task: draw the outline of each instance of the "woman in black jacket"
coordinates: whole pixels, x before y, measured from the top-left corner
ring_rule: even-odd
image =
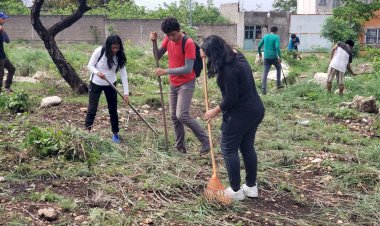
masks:
[[[212,35],[206,38],[202,46],[202,55],[208,57],[207,67],[209,77],[217,76],[217,83],[221,91],[223,99],[219,105],[205,113],[205,120],[209,120],[223,112],[222,133],[220,145],[225,162],[229,177],[230,187],[224,191],[225,195],[229,197],[233,200],[242,200],[246,197],[258,197],[258,192],[256,180],[257,176],[257,156],[254,147],[255,134],[259,125],[263,121],[265,109],[256,89],[251,69],[243,54],[233,49],[221,38],[215,35]],[[246,174],[246,182],[241,188],[240,163],[238,152],[239,148],[242,154],[245,166]]]

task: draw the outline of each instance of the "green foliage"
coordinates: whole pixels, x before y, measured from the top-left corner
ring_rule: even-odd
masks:
[[[5,110],[7,110],[14,114],[18,113],[22,113],[28,111],[31,105],[30,103],[29,96],[26,92],[22,91],[18,92],[12,92],[11,94],[5,95],[7,94],[0,95],[0,111]]]
[[[47,157],[54,156],[58,154],[59,149],[61,149],[63,145],[61,139],[63,138],[63,134],[62,131],[55,131],[52,129],[48,129],[44,130],[37,127],[33,127],[27,136],[25,141],[24,142],[25,147],[32,147],[36,150],[39,157]]]
[[[92,209],[90,213],[91,225],[129,225],[133,222],[130,216],[125,215],[122,211],[120,213],[115,210],[105,210],[98,208],[94,208],[96,209]]]
[[[31,200],[36,202],[40,201],[45,202],[57,202],[64,199],[63,198],[63,197],[59,195],[48,189],[44,190],[46,191],[40,192],[34,192],[31,196]]]
[[[371,3],[367,3],[363,1],[359,0],[343,0],[343,6],[339,7],[333,9],[333,14],[335,18],[338,18],[349,22],[350,23],[354,23],[361,24],[365,21],[367,21],[374,17],[374,11],[380,9],[379,1],[376,1],[376,0]]]
[[[28,148],[37,156],[41,158],[52,157],[62,157],[67,160],[76,161],[86,161],[90,164],[97,162],[99,160],[101,152],[112,152],[113,150],[112,144],[103,140],[80,131],[72,129],[58,130],[50,128],[45,129],[36,127],[33,127],[24,140],[24,147]]]
[[[78,206],[73,199],[64,198],[60,200],[59,203],[60,208],[61,208],[65,211],[69,212],[73,212]]]
[[[354,50],[354,54],[358,53],[359,44],[358,43],[359,31],[355,30],[352,25],[347,21],[343,19],[333,17],[329,17],[329,19],[328,17],[323,25],[321,32],[321,36],[327,39],[333,43],[337,43],[337,42],[341,41],[345,42],[346,40],[350,39],[356,42]]]
[[[30,14],[30,10],[22,4],[21,0],[1,0],[0,3],[0,10],[8,14],[19,15],[26,15]]]
[[[273,8],[280,11],[292,13],[296,13],[297,11],[297,0],[275,0],[272,5]]]
[[[99,1],[88,1],[88,5],[92,7],[92,10],[88,11],[85,15],[101,15],[111,19],[161,19],[170,16],[176,17],[182,24],[190,25],[190,14],[192,14],[191,20],[193,24],[207,23],[211,24],[226,23],[230,23],[227,19],[223,17],[215,6],[212,1],[208,1],[207,5],[192,1],[192,4],[190,8],[190,0],[183,0],[169,4],[164,3],[157,10],[147,10],[144,6],[139,6],[133,1],[127,1],[111,0],[104,4],[99,4]],[[52,15],[71,15],[77,8],[77,1],[69,0],[60,1],[54,0],[46,2],[43,6],[43,14]]]

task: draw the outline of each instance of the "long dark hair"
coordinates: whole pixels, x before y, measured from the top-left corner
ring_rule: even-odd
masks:
[[[107,58],[107,63],[110,70],[115,62],[113,61],[112,50],[112,45],[114,44],[116,44],[120,45],[120,48],[116,55],[117,57],[117,67],[116,71],[121,68],[122,68],[126,65],[127,59],[125,55],[124,50],[123,44],[121,38],[117,35],[111,35],[107,37],[105,44],[105,54]]]
[[[220,37],[216,35],[211,35],[205,39],[201,47],[208,58],[207,66],[208,72],[209,77],[212,77],[216,75],[221,73],[223,68],[223,65],[233,62],[236,58],[236,54],[233,50],[232,47],[227,44],[225,40]]]

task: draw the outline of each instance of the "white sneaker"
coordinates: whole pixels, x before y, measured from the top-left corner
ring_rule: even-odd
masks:
[[[228,188],[224,190],[224,195],[234,201],[239,201],[244,200],[245,197],[242,189],[239,189],[239,190],[235,192],[231,187],[228,187]]]
[[[241,189],[243,191],[244,195],[251,198],[255,198],[258,197],[258,190],[257,183],[255,186],[251,187],[250,187],[245,184],[244,183]]]

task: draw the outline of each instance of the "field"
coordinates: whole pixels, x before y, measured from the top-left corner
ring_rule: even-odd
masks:
[[[175,152],[173,128],[169,120],[169,136],[171,145],[168,151],[163,148],[163,124],[160,109],[158,84],[152,73],[156,65],[149,46],[136,47],[127,42],[128,73],[131,93],[131,102],[161,135],[155,136],[131,110],[126,108],[119,98],[119,115],[122,141],[120,145],[113,144],[105,98],[102,96],[93,132],[89,133],[84,130],[85,113],[83,109],[87,107],[88,97],[74,94],[61,78],[43,46],[39,44],[15,42],[5,49],[17,70],[12,94],[0,94],[0,222],[7,225],[223,225],[380,225],[380,125],[379,114],[371,114],[340,107],[340,103],[352,101],[354,95],[380,97],[380,76],[376,60],[371,53],[354,58],[354,70],[364,63],[372,64],[376,72],[355,77],[346,76],[346,93],[342,96],[327,93],[325,87],[311,81],[315,72],[327,72],[328,53],[303,54],[303,60],[295,60],[288,56],[284,57],[290,68],[287,77],[288,87],[276,91],[274,82],[269,80],[268,95],[264,96],[260,94],[266,108],[265,118],[258,131],[255,147],[258,154],[259,167],[258,174],[259,198],[236,202],[229,206],[206,201],[202,194],[211,176],[211,162],[209,156],[200,157],[198,153],[199,143],[189,130],[187,134],[188,154]],[[88,73],[84,67],[96,46],[85,44],[66,44],[60,46],[64,54],[84,80],[88,80]],[[221,118],[213,120],[213,137],[217,159],[219,176],[227,187],[228,181],[219,145]],[[192,114],[206,128],[204,120],[203,80],[199,79],[193,101]],[[60,96],[64,101],[59,107],[39,108],[40,99],[52,95]],[[214,79],[209,81],[209,94],[211,105],[215,106],[222,99]],[[254,70],[256,87],[260,87],[260,73],[263,69],[261,65],[254,65],[255,56],[254,52],[244,52]],[[38,217],[38,209],[53,207],[58,216],[51,221]],[[33,76],[37,72],[44,74],[44,78],[38,83],[19,82],[17,78]],[[168,79],[164,78],[166,105],[167,99]],[[162,65],[166,65],[167,60],[163,58]],[[23,108],[25,113],[16,113]]]

